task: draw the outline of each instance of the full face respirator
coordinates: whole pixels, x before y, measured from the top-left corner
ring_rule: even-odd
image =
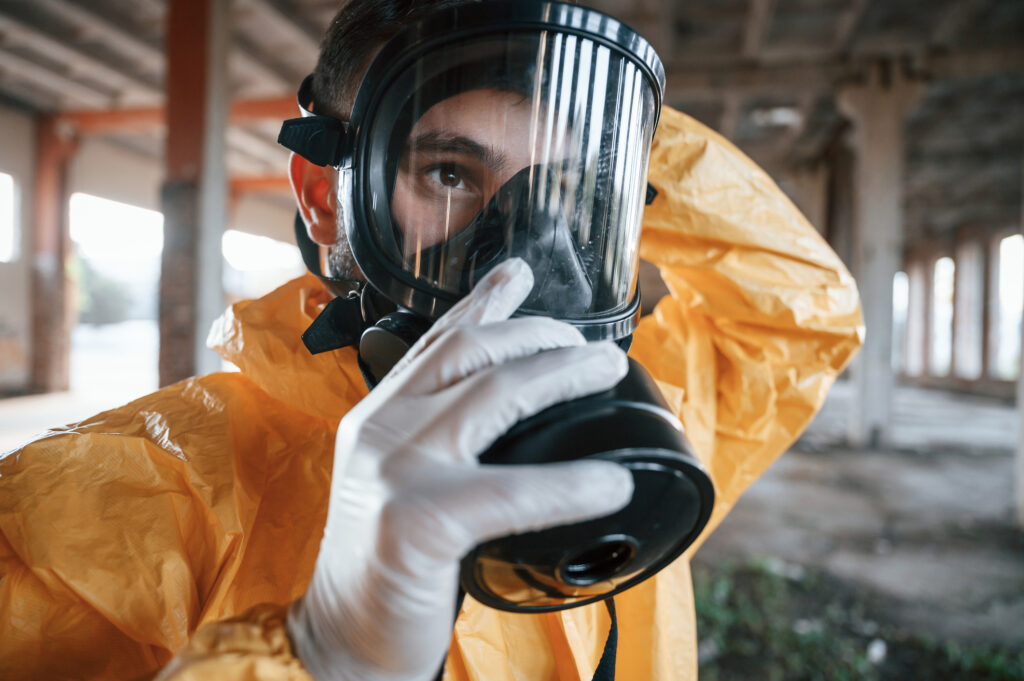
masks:
[[[588,341],[613,340],[626,349],[639,320],[638,255],[643,206],[657,194],[647,183],[648,158],[664,91],[664,69],[652,47],[630,28],[600,12],[572,5],[516,0],[472,4],[437,12],[402,30],[382,47],[363,78],[348,122],[317,113],[308,78],[298,96],[304,117],[285,122],[279,141],[311,162],[338,168],[338,207],[351,253],[369,283],[356,288],[331,269],[331,248],[314,245],[297,217],[296,236],[308,265],[337,295],[303,337],[313,353],[353,344],[371,389],[428,327],[498,263],[515,256],[524,259],[534,272],[535,287],[517,314],[550,316],[574,325]],[[646,579],[674,560],[696,539],[711,515],[714,488],[649,374],[632,359],[627,377],[611,391],[556,405],[516,425],[479,458],[484,465],[536,464],[591,457],[616,461],[633,472],[636,493],[627,508],[601,519],[498,539],[476,546],[462,561],[461,587],[480,602],[504,610],[544,613],[605,599]]]

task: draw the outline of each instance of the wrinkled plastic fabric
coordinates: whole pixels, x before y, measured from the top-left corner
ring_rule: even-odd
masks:
[[[283,607],[302,593],[312,573],[326,513],[334,434],[338,419],[366,393],[351,348],[311,357],[298,338],[327,297],[318,281],[307,275],[258,300],[236,304],[212,329],[211,343],[242,370],[188,380],[82,422],[51,431],[0,460],[0,679],[77,678],[118,679],[148,678],[178,655],[161,679],[309,679],[289,647],[283,628]],[[750,483],[793,442],[823,403],[827,389],[861,344],[863,329],[855,284],[839,260],[768,176],[723,139],[683,114],[665,109],[652,153],[649,179],[661,193],[645,215],[642,256],[658,265],[671,292],[639,326],[632,352],[656,377],[714,480],[718,498],[709,533]],[[450,681],[591,680],[610,624],[603,605],[543,615],[506,614],[468,602],[459,618],[445,675]],[[688,560],[684,557],[655,577],[616,598],[619,626],[617,678],[675,681],[696,676],[696,634]]]

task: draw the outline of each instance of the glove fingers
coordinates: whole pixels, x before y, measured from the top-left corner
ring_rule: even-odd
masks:
[[[424,451],[443,452],[444,456],[471,461],[517,422],[555,404],[610,389],[624,377],[628,367],[625,354],[611,343],[596,343],[576,347],[562,348],[514,359],[499,366],[477,372],[439,394],[450,397],[448,412],[422,431]]]
[[[544,317],[525,317],[506,320],[482,326],[463,326],[449,330],[430,347],[421,353],[421,360],[407,370],[406,375],[400,379],[407,394],[425,394],[442,390],[479,371],[543,351],[585,345],[584,337],[571,325]]]
[[[445,332],[458,326],[474,326],[508,319],[529,296],[534,284],[532,272],[527,264],[521,258],[512,258],[499,264],[475,285],[471,292],[434,323],[431,327],[410,349],[388,374],[389,378],[401,374],[405,367],[436,341]]]
[[[490,539],[609,515],[625,506],[633,495],[633,479],[629,470],[612,462],[592,460],[540,465],[478,466],[445,471],[445,480],[426,483],[417,490],[418,500],[412,504],[398,503],[392,526],[402,539],[394,545],[406,552],[412,551],[422,570],[423,561],[435,560],[443,564],[459,559],[475,545]]]

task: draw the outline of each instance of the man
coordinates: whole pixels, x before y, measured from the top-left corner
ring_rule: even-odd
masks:
[[[429,95],[449,81],[427,80],[421,109],[383,146],[382,173],[394,189],[381,221],[396,221],[395,230],[373,234],[392,263],[428,280],[440,295],[466,285],[473,291],[438,320],[369,395],[352,346],[311,355],[298,338],[331,301],[331,294],[310,275],[257,300],[238,304],[216,325],[210,342],[242,372],[197,377],[43,437],[0,460],[0,678],[127,678],[161,675],[172,679],[432,679],[450,642],[445,674],[449,679],[591,679],[605,649],[611,618],[601,604],[541,615],[507,614],[467,599],[450,636],[458,556],[485,538],[609,514],[630,500],[631,480],[615,463],[587,462],[493,471],[474,458],[516,421],[555,403],[609,388],[626,371],[622,351],[608,343],[585,343],[575,326],[536,315],[511,318],[521,306],[580,322],[593,310],[618,309],[630,299],[618,281],[635,279],[635,271],[595,283],[592,258],[579,247],[552,247],[560,288],[582,296],[540,296],[539,259],[511,237],[498,245],[508,257],[482,275],[466,265],[480,255],[475,222],[499,196],[516,196],[518,174],[534,163],[484,152],[494,176],[481,180],[451,161],[416,162],[437,149],[441,126],[456,127],[477,143],[493,126],[480,114],[517,87],[509,84]],[[854,284],[838,259],[767,177],[724,140],[681,114],[665,110],[651,154],[649,178],[660,194],[645,213],[643,255],[659,266],[672,295],[638,325],[630,351],[654,376],[716,484],[715,526],[745,487],[797,437],[858,345],[862,328]],[[666,679],[696,676],[695,631],[686,557],[614,599],[618,616],[617,679]],[[331,25],[314,78],[315,108],[348,119],[364,72],[375,54],[401,27],[453,2],[350,2]],[[315,165],[295,155],[289,165],[297,202],[310,238],[322,248],[332,289],[363,277],[349,237],[365,224],[352,225],[346,171]],[[579,177],[564,168],[574,155],[558,152],[523,187],[550,179],[560,202],[576,194],[592,164],[581,163]],[[607,217],[617,201],[560,206],[558,216],[587,215],[572,231]],[[580,134],[590,113],[549,135],[548,151]],[[549,220],[536,233],[560,245],[567,225]],[[447,231],[424,208],[424,192],[438,196]],[[519,101],[505,101],[502,130],[515,129]]]

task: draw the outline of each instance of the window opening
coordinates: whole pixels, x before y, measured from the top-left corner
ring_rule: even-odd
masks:
[[[892,370],[896,373],[902,372],[905,368],[906,339],[908,319],[909,297],[909,278],[907,273],[901,271],[896,273],[893,279],[892,297],[893,303],[892,351],[891,364]]]
[[[113,406],[158,388],[158,293],[163,243],[163,215],[158,212],[83,193],[75,193],[70,197],[69,222],[73,251],[72,278],[76,285],[77,323],[72,332],[71,357],[71,389]]]
[[[9,263],[18,259],[19,251],[18,245],[20,233],[18,227],[17,192],[13,176],[5,173],[0,173],[0,262]]]
[[[1018,234],[1004,238],[999,242],[998,253],[998,292],[996,314],[994,352],[992,372],[995,377],[1006,380],[1015,380],[1019,375],[1020,370],[1022,309],[1024,311],[1024,236]]]
[[[935,261],[933,272],[931,331],[930,364],[930,373],[935,376],[946,376],[950,373],[952,352],[952,329],[955,280],[955,267],[953,259],[949,257],[942,257]]]

